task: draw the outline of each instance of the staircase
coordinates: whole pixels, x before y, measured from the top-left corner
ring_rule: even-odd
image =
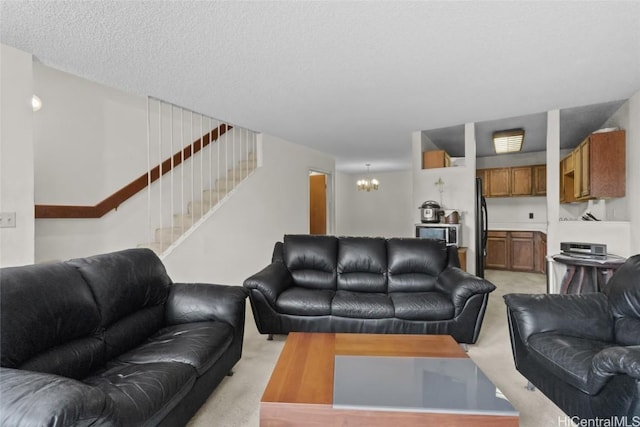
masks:
[[[214,188],[202,190],[200,198],[188,202],[184,212],[173,214],[171,226],[155,229],[154,235],[155,239],[151,242],[139,244],[138,247],[143,247],[151,249],[159,255],[166,255],[170,249],[176,246],[194,230],[212,213],[223,204],[231,196],[233,192],[244,180],[250,176],[257,167],[257,160],[255,151],[248,152],[247,159],[240,160],[233,168],[228,169],[224,177],[216,179]]]
[[[257,134],[245,128],[230,124],[154,98],[149,98],[148,110],[148,162],[152,164],[159,159],[164,159],[158,180],[147,188],[148,218],[146,228],[149,241],[137,245],[151,249],[161,256],[166,255],[176,247],[229,198],[242,182],[250,176],[257,167]],[[166,153],[172,153],[167,160]]]

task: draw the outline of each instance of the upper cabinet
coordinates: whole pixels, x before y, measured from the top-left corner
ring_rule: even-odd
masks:
[[[422,167],[424,169],[438,168],[447,167],[451,167],[451,159],[447,152],[443,150],[432,150],[423,152]]]
[[[465,131],[464,124],[450,127],[427,130],[421,132],[422,169],[443,168],[448,167],[461,166],[465,166]]]
[[[532,166],[533,174],[533,184],[532,195],[537,196],[546,196],[546,186],[547,182],[546,175],[546,165],[542,165],[536,165]]]
[[[566,203],[595,199],[624,197],[626,185],[626,166],[625,143],[626,136],[624,130],[617,131],[593,133],[584,140],[568,155],[562,159],[560,166],[560,203]]]
[[[506,197],[529,196],[542,196],[546,195],[546,165],[523,166],[498,168],[478,169],[475,175],[483,179],[483,194],[487,197]]]

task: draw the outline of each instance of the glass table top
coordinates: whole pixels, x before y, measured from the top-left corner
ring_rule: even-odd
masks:
[[[393,357],[371,356],[335,356],[333,407],[337,409],[348,409],[471,414],[517,416],[518,413],[502,394],[470,358]]]

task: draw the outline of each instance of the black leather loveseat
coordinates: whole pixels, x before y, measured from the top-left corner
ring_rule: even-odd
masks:
[[[249,296],[257,328],[263,334],[285,334],[292,331],[421,334],[449,334],[462,343],[474,343],[478,337],[489,294],[496,287],[487,281],[465,272],[455,266],[458,261],[455,248],[450,250],[442,241],[410,238],[382,238],[285,235],[283,242],[276,244],[272,261],[266,268],[245,280],[244,285],[250,292]]]
[[[513,354],[517,370],[567,414],[579,425],[640,425],[640,255],[635,255],[627,260],[613,275],[601,293],[575,294],[566,295],[552,294],[533,295],[519,294],[505,295]]]
[[[158,257],[148,249],[133,249],[59,263],[6,268],[0,270],[1,297],[0,314],[0,426],[129,426],[184,425],[241,357],[247,290],[237,286],[172,283]]]

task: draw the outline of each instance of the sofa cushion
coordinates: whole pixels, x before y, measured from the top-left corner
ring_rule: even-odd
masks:
[[[2,407],[0,411],[0,425],[18,427],[44,426],[53,427],[74,426],[111,427],[121,425],[113,416],[113,401],[101,390],[74,379],[67,378],[57,375],[5,368],[0,368],[0,403]]]
[[[396,293],[390,294],[395,310],[395,317],[408,320],[444,320],[453,318],[455,309],[453,304],[447,296],[438,292],[413,292],[409,293]]]
[[[158,362],[178,362],[191,365],[197,372],[199,376],[206,372],[221,356],[228,348],[233,338],[233,329],[229,324],[222,322],[197,322],[170,326],[162,329],[137,348],[119,356],[111,366],[119,363],[132,364],[142,364]]]
[[[1,363],[2,367],[17,368],[35,357],[47,353],[34,363],[38,371],[65,374],[75,378],[81,378],[104,363],[103,348],[93,337],[98,331],[100,324],[100,315],[91,290],[73,267],[59,263],[4,268],[0,271],[2,287],[0,302],[0,339]],[[85,344],[89,347],[77,353],[74,352]]]
[[[106,327],[112,324],[128,315],[146,307],[161,305],[165,303],[172,282],[167,274],[164,266],[156,254],[152,250],[139,248],[67,261],[68,264],[75,267],[90,286],[98,306],[101,317],[101,326]]]
[[[81,379],[85,377],[95,370],[104,365],[105,361],[105,346],[102,340],[94,337],[90,337],[71,341],[49,349],[38,354],[20,365],[19,369],[53,374],[76,379]]]
[[[556,375],[559,379],[588,394],[593,394],[598,391],[589,385],[588,379],[594,356],[604,349],[614,346],[615,344],[606,342],[558,334],[551,332],[547,332],[532,335],[528,341],[532,356],[540,360],[543,365],[548,367],[549,371]]]
[[[141,309],[124,317],[107,327],[104,332],[104,340],[106,348],[106,359],[110,360],[129,350],[138,346],[164,326],[164,318],[165,308],[162,306],[154,306]]]
[[[331,314],[331,302],[336,291],[330,290],[321,290],[309,289],[295,286],[282,292],[276,302],[276,307],[279,312],[286,314],[308,316],[327,315]]]
[[[128,364],[116,366],[84,380],[85,383],[96,387],[103,391],[114,403],[114,413],[117,418],[124,421],[124,425],[139,425],[152,426],[156,425],[180,402],[193,386],[196,378],[196,371],[191,365],[179,363],[150,363],[148,364]]]
[[[392,301],[386,294],[380,293],[368,293],[344,291],[337,291],[332,302],[331,314],[335,316],[352,318],[369,319],[390,318],[394,317],[394,307]]]
[[[388,256],[388,292],[430,292],[434,290],[437,276],[442,272],[447,265],[447,247],[443,241],[428,239],[406,238],[393,238],[388,240],[387,248]]]
[[[368,292],[387,292],[387,261],[386,240],[382,238],[350,237],[341,237],[338,242],[337,277],[337,289],[342,290]]]
[[[333,236],[317,235],[285,235],[283,243],[283,254],[284,262],[291,274],[295,285],[302,287],[314,289],[336,289],[337,247],[337,238]]]

